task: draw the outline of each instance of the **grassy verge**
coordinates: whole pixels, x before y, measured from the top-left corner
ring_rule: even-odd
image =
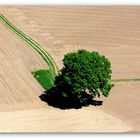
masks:
[[[52,77],[50,70],[40,70],[32,72],[32,74],[36,79],[42,86],[45,90],[47,90],[54,86],[54,82],[50,79],[52,79],[51,75]]]
[[[115,80],[111,80],[111,82],[129,82],[140,81],[140,79],[113,79]]]
[[[20,37],[25,41],[37,51],[43,58],[47,63],[51,72],[53,80],[54,80],[55,76],[58,75],[59,71],[59,70],[56,64],[52,58],[49,54],[48,52],[47,52],[43,49],[41,47],[38,43],[25,34],[20,30],[15,27],[12,23],[1,14],[0,15],[0,19],[4,22],[7,27],[8,27]]]
[[[3,21],[4,24],[10,29],[14,32],[25,41],[33,48],[38,52],[47,63],[49,67],[49,70],[39,70],[35,72],[32,72],[32,73],[37,80],[42,86],[44,89],[48,89],[53,86],[55,78],[55,75],[56,77],[59,73],[59,70],[56,64],[53,59],[48,52],[45,51],[36,41],[32,39],[20,30],[13,25],[10,21],[1,14],[0,15],[0,20]]]

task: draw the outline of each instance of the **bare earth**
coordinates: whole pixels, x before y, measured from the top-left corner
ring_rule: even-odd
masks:
[[[30,132],[34,131],[43,132],[61,131],[72,132],[111,132],[140,131],[140,102],[139,100],[140,82],[119,83],[112,89],[110,97],[104,99],[103,106],[97,107],[90,106],[77,110],[73,109],[69,110],[62,110],[51,107],[40,101],[38,97],[43,91],[43,89],[31,75],[31,71],[48,67],[38,53],[12,32],[0,21],[0,96],[0,131],[15,131],[19,131]],[[112,64],[113,74],[112,79],[127,79],[140,78],[140,39],[140,7],[130,7],[126,6],[118,7],[87,7],[75,7],[77,6],[69,7],[64,6],[62,7],[15,7],[0,7],[0,13],[4,14],[13,24],[41,44],[52,56],[60,68],[62,67],[62,60],[64,55],[68,52],[83,48],[92,51],[98,51],[102,54],[106,55],[110,60]]]
[[[9,112],[4,112],[0,113],[0,131],[9,132],[15,132],[19,131],[24,132],[120,132],[133,131],[132,127],[118,119],[98,109],[96,109],[92,107],[84,108],[77,110],[74,109],[70,110],[61,110],[48,107],[48,108],[32,110],[19,111]]]
[[[31,71],[43,68],[47,68],[47,66],[38,53],[29,46],[23,41],[14,34],[5,26],[0,21],[0,107],[1,105],[0,110],[8,110],[9,107],[11,111],[11,106],[16,106],[21,109],[23,105],[30,104],[34,104],[30,106],[35,106],[35,108],[37,104],[42,104],[42,102],[38,100],[38,96],[43,92],[43,90],[39,83],[35,81],[37,80],[31,75]]]

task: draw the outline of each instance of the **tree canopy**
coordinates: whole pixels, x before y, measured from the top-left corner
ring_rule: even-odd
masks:
[[[61,70],[60,74],[56,77],[55,82],[55,86],[49,90],[47,92],[47,97],[48,101],[55,103],[56,105],[61,104],[61,106],[69,107],[73,107],[86,105],[91,103],[93,100],[93,98],[97,96],[100,97],[101,94],[107,97],[113,85],[109,82],[111,78],[111,72],[112,74],[111,68],[111,64],[107,58],[105,56],[101,55],[97,52],[91,52],[84,50],[80,50],[76,52],[71,52],[65,55],[64,58],[63,62],[64,66]]]

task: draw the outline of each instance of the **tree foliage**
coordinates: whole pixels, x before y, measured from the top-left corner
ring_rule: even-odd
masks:
[[[51,88],[47,93],[47,98],[48,96],[50,101],[56,104],[61,104],[62,106],[73,107],[77,106],[78,105],[80,106],[88,104],[92,102],[93,98],[97,96],[100,97],[101,94],[107,97],[113,85],[108,81],[111,79],[111,72],[112,74],[111,68],[111,64],[107,58],[105,56],[101,55],[97,52],[89,52],[85,50],[80,50],[76,52],[74,52],[68,53],[68,54],[64,56],[64,58],[63,62],[64,66],[61,70],[61,73],[56,77],[55,82],[55,87]]]

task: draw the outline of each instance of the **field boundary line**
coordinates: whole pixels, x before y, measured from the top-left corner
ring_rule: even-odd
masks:
[[[113,79],[109,81],[112,82],[116,82],[114,83],[119,82],[135,82],[139,81],[140,83],[140,79],[138,78],[134,78],[136,79]]]
[[[53,78],[54,81],[55,77],[56,76],[59,74],[59,70],[55,62],[49,53],[44,50],[36,41],[32,39],[16,27],[5,17],[1,14],[0,15],[0,19],[4,22],[7,27],[8,27],[20,37],[26,42],[40,54],[47,63],[52,74]]]

